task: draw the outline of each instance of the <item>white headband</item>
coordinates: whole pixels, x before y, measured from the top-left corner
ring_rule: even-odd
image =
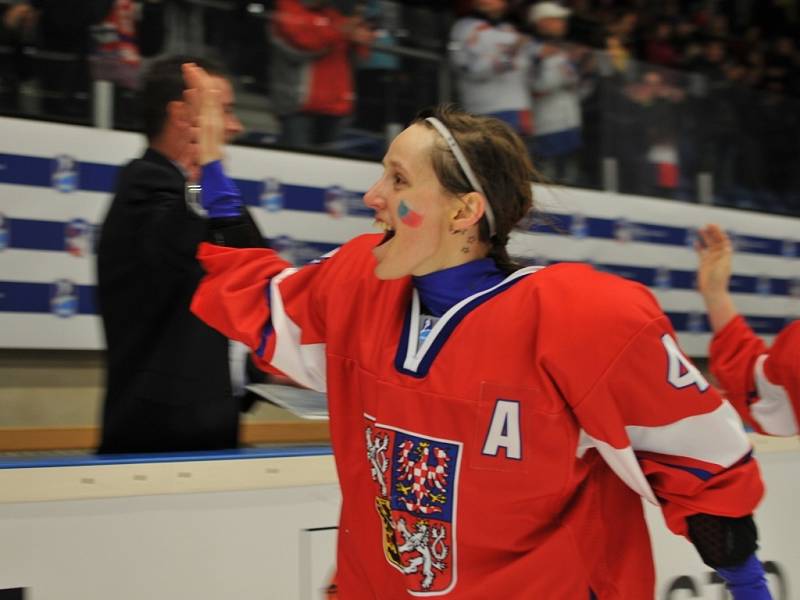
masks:
[[[454,137],[447,127],[438,119],[434,117],[428,117],[425,120],[433,125],[447,143],[460,167],[473,189],[483,195],[485,200],[484,209],[489,229],[489,234],[490,238],[496,234],[495,217],[489,200],[468,162],[461,149]]]

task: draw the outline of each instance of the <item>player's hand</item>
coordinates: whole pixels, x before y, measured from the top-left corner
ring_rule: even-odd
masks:
[[[731,277],[733,248],[730,240],[726,233],[716,224],[709,224],[697,231],[699,238],[695,248],[698,254],[699,262],[697,277],[698,290],[705,296],[709,295],[713,296],[727,293]]]
[[[192,127],[192,134],[193,140],[196,145],[197,160],[200,165],[204,165],[219,160],[223,157],[223,148],[225,140],[225,119],[220,90],[216,81],[203,69],[192,63],[185,63],[183,67],[183,74],[186,85],[184,93],[184,100],[187,106]]]

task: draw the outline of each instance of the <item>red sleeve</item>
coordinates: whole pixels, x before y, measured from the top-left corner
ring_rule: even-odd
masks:
[[[259,367],[268,371],[277,371],[290,377],[302,385],[320,391],[325,390],[324,321],[324,296],[322,283],[325,261],[317,261],[297,270],[271,249],[239,249],[203,244],[199,248],[198,257],[207,273],[195,293],[191,307],[194,314],[230,339],[241,341],[254,351],[254,360]]]
[[[781,386],[786,390],[792,401],[796,416],[800,416],[800,321],[795,321],[783,329],[775,339],[769,351],[768,356],[764,364],[764,373],[771,383]]]
[[[239,249],[204,243],[199,246],[197,256],[206,271],[206,275],[195,292],[191,306],[192,313],[230,339],[240,341],[252,349],[258,348],[261,343],[265,325],[270,321],[269,302],[265,295],[271,278],[292,266],[271,249]]]
[[[721,330],[713,336],[709,350],[709,369],[718,381],[724,395],[731,402],[743,419],[755,429],[763,433],[762,427],[751,417],[749,405],[754,399],[755,386],[754,369],[758,357],[768,351],[766,345],[752,330],[741,315],[737,315]]]
[[[756,358],[754,367],[750,369],[749,375],[754,381],[753,387],[748,389],[749,394],[743,406],[750,421],[756,426],[757,430],[768,435],[785,436],[797,435],[800,430],[800,322],[794,322],[779,333],[770,349]]]
[[[207,273],[196,290],[191,309],[202,320],[228,337],[242,342],[254,351],[256,363],[266,370],[276,370],[290,377],[298,383],[318,391],[326,391],[326,316],[334,296],[340,300],[347,291],[353,289],[353,279],[363,276],[365,261],[371,259],[371,250],[380,236],[368,235],[360,237],[300,268],[294,268],[271,249],[239,249],[203,244],[199,247],[198,257]]]
[[[757,463],[751,457],[751,444],[734,409],[713,389],[679,348],[674,330],[650,292],[643,286],[594,271],[573,269],[562,276],[554,291],[554,304],[573,307],[572,311],[559,310],[551,325],[558,340],[549,358],[548,368],[582,426],[582,449],[594,448],[625,483],[641,495],[661,506],[667,525],[676,533],[686,535],[686,517],[698,513],[737,517],[752,513],[764,491]]]
[[[347,44],[348,40],[341,28],[345,19],[343,15],[331,10],[319,11],[312,11],[307,9],[297,0],[278,0],[275,16],[275,27],[277,32],[288,42],[300,49],[311,51],[323,51],[337,44]]]

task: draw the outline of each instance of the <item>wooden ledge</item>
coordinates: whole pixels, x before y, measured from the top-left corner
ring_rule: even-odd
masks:
[[[85,427],[48,427],[30,428],[0,427],[0,451],[86,450],[96,448],[99,442],[100,432],[98,427],[89,426]],[[248,422],[242,424],[241,436],[243,444],[280,443],[328,443],[330,439],[327,421],[274,421],[272,422]]]

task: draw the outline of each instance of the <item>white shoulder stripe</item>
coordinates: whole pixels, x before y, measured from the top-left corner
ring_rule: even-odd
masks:
[[[283,280],[297,272],[298,268],[288,268],[271,279],[270,286],[270,299],[271,321],[276,339],[276,347],[271,363],[298,383],[319,392],[326,392],[326,364],[325,343],[301,345],[301,328],[289,318],[285,311],[283,300],[280,294],[279,285]]]
[[[737,413],[729,402],[723,401],[721,405],[712,412],[688,417],[667,425],[650,427],[640,426],[626,426],[625,429],[634,450],[652,452],[686,457],[714,464],[726,468],[736,463],[750,451],[751,445]]]
[[[764,354],[757,358],[754,370],[755,382],[759,400],[751,405],[751,413],[754,419],[763,429],[766,433],[779,436],[790,436],[798,434],[798,426],[797,417],[794,413],[791,401],[786,391],[782,386],[771,383],[767,378],[764,372],[764,365],[768,356]]]
[[[587,449],[594,447],[613,471],[634,491],[652,503],[659,505],[635,455],[635,451],[646,451],[690,458],[718,465],[726,468],[736,463],[750,451],[751,447],[738,415],[728,402],[724,401],[720,407],[710,413],[689,417],[668,425],[655,427],[633,426],[624,427],[632,445],[618,449],[603,441],[595,438],[581,429],[576,455],[581,458]]]

